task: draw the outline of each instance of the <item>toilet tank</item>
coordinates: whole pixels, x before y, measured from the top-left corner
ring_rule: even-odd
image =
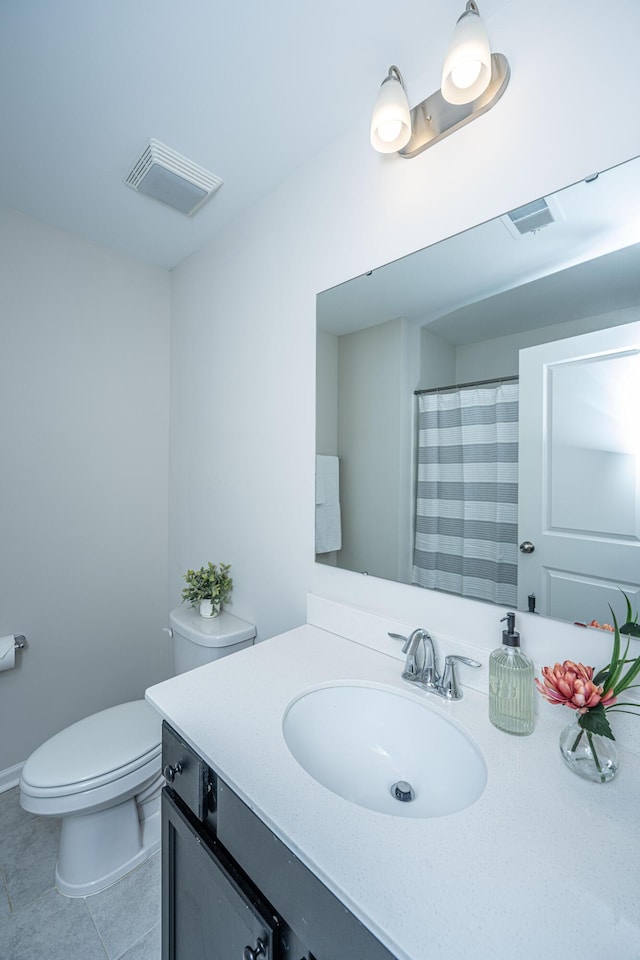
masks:
[[[174,674],[182,673],[218,659],[253,644],[256,634],[256,626],[223,610],[216,618],[202,618],[196,608],[184,605],[170,611],[169,620]]]

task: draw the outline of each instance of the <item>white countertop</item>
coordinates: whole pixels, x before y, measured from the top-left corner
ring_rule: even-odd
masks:
[[[588,955],[603,960],[640,960],[640,761],[619,743],[620,770],[614,782],[601,785],[582,780],[564,766],[558,751],[558,733],[572,718],[570,711],[539,717],[533,735],[522,738],[505,735],[489,724],[487,696],[465,687],[463,700],[450,704],[428,693],[419,693],[430,707],[462,724],[482,750],[488,767],[488,783],[476,804],[454,815],[431,819],[414,819],[373,812],[338,797],[314,781],[291,756],[282,733],[282,718],[289,703],[308,687],[334,680],[364,680],[416,695],[415,689],[401,680],[399,660],[308,624],[248,649],[148,689],[147,699],[297,856],[329,887],[399,960],[526,960],[543,956],[549,959]]]

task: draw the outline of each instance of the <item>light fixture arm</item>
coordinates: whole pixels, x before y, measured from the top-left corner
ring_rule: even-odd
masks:
[[[405,91],[406,93],[406,87],[401,73],[398,67],[392,64],[389,68],[387,76],[383,79],[383,84],[387,82],[388,80],[393,79],[397,80]],[[473,0],[469,0],[469,2],[473,2]]]

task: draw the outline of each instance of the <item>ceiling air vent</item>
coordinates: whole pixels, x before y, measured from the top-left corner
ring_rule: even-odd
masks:
[[[141,155],[135,163],[124,181],[126,185],[139,192],[145,194],[170,206],[189,216],[193,215],[222,185],[222,180],[156,140],[151,139]]]
[[[509,230],[516,235],[524,235],[528,233],[534,233],[554,222],[557,218],[546,199],[542,198],[515,209],[506,214],[503,221]]]

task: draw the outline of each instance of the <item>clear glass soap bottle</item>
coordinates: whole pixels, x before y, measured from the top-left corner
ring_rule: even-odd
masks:
[[[515,629],[515,613],[510,612],[503,619],[507,621],[507,629],[502,632],[502,646],[491,653],[489,660],[489,718],[493,725],[510,734],[522,736],[532,734],[535,725],[534,708],[534,667],[532,662],[520,649],[520,635]]]

